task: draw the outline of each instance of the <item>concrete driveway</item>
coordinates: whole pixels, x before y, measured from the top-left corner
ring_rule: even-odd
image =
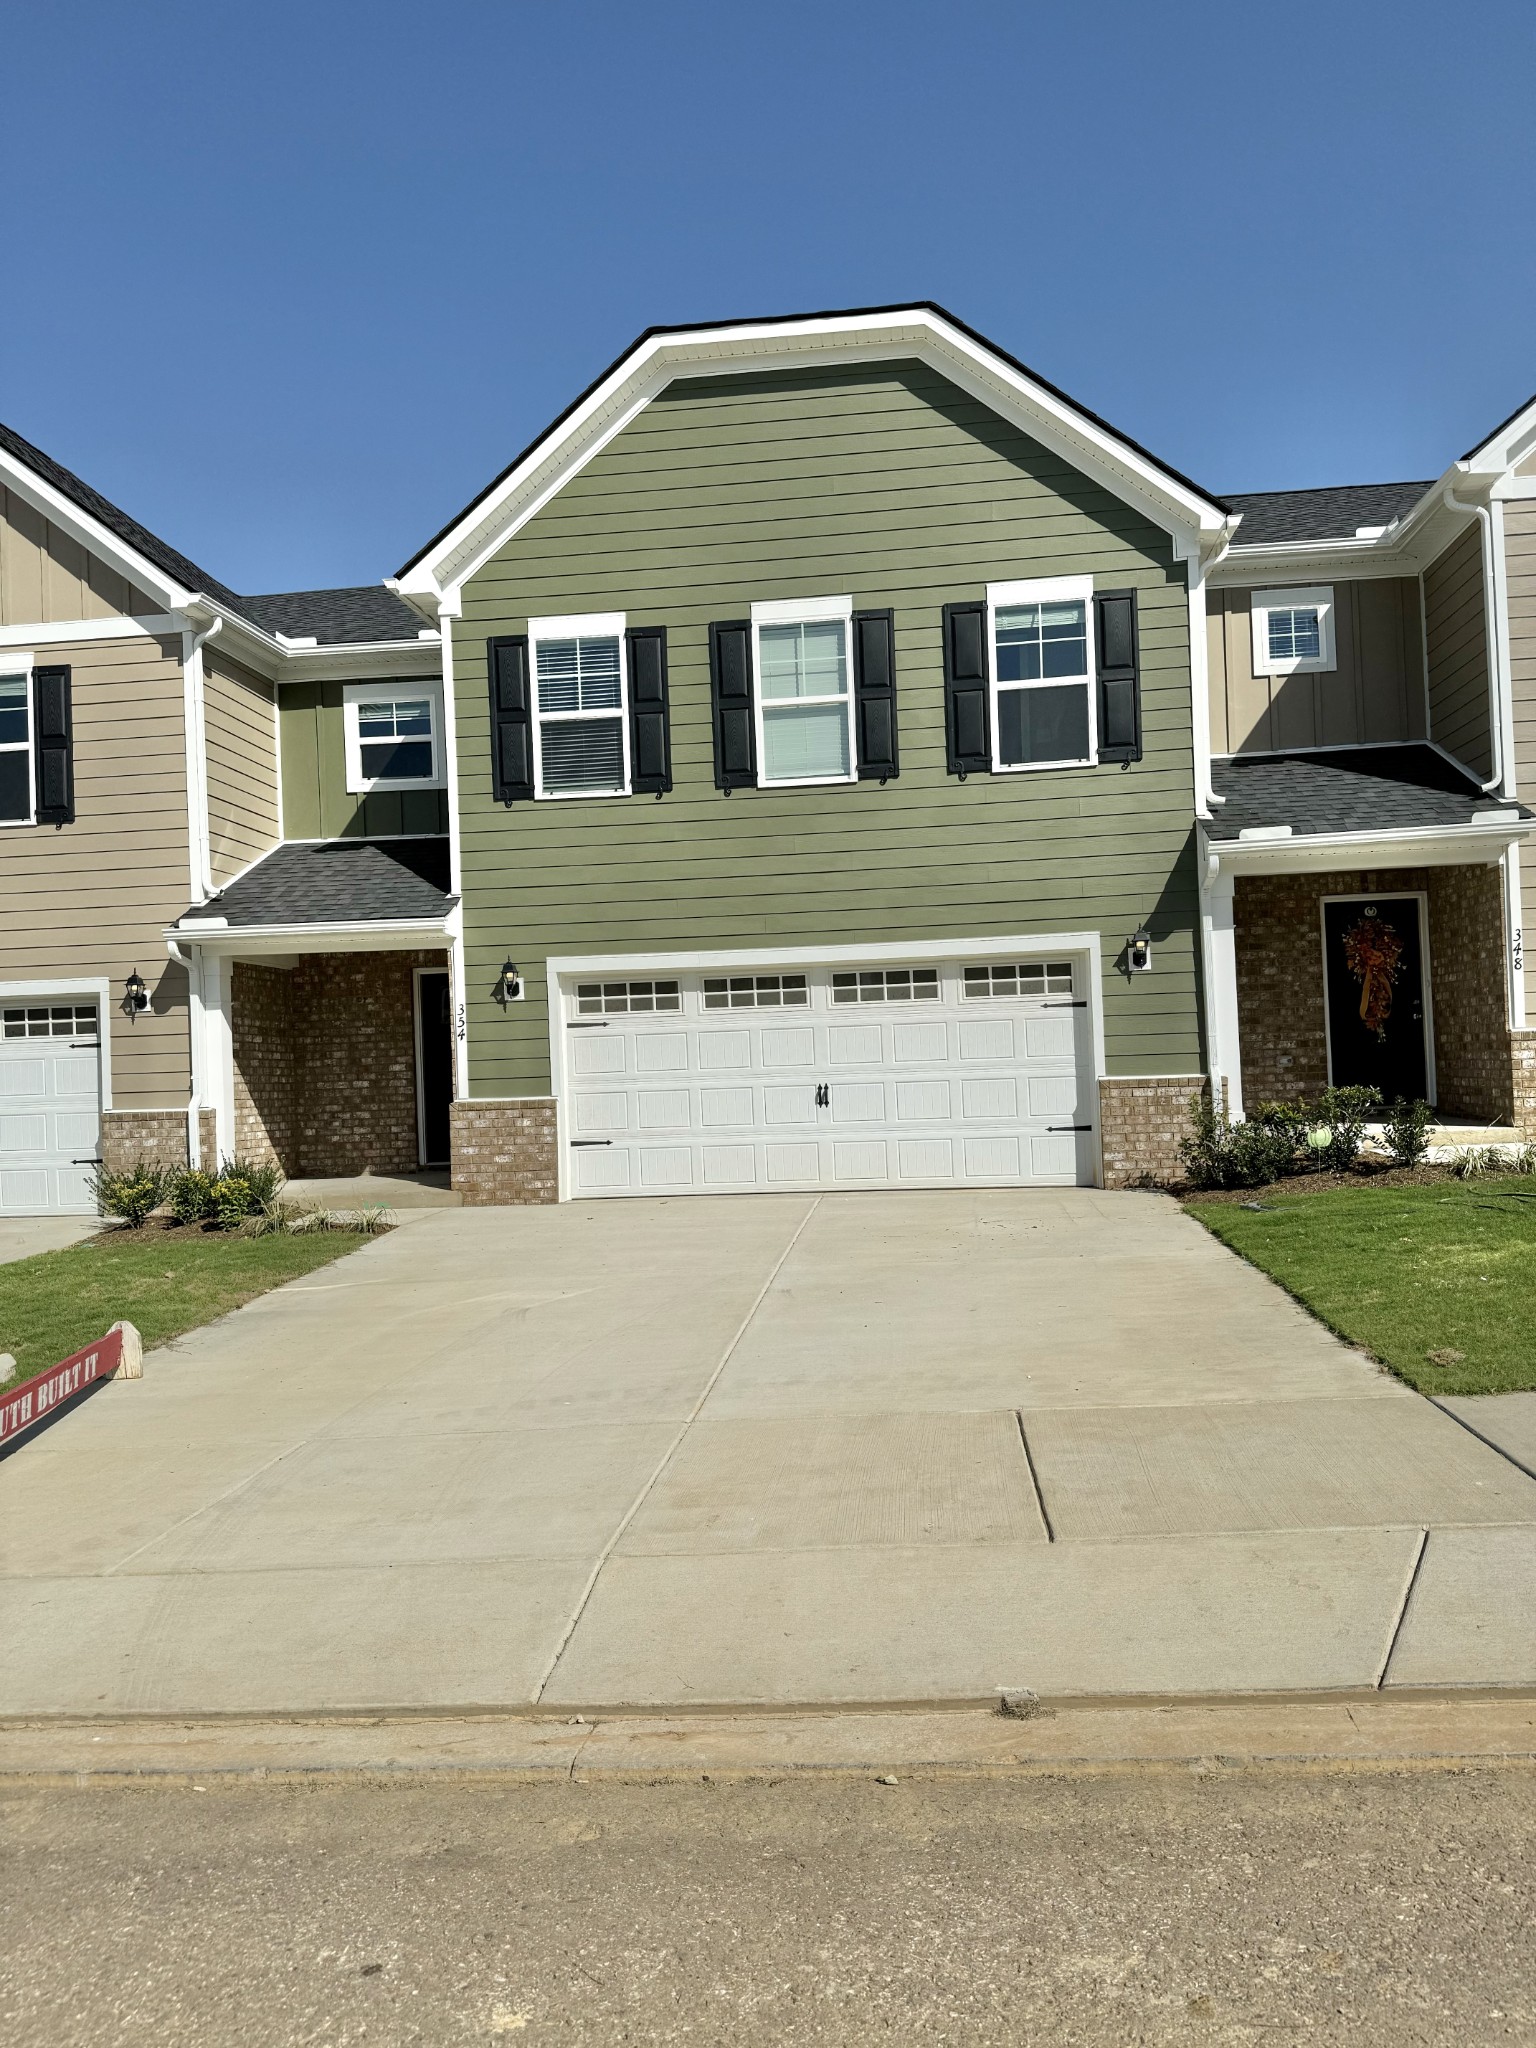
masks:
[[[1163,1198],[1078,1190],[658,1201],[519,1210],[440,1210],[149,1358],[143,1383],[111,1387],[0,1465],[0,1712],[93,1714],[706,1703],[969,1699],[1006,1686],[1073,1695],[1536,1682],[1536,1482],[1493,1447],[1347,1350]]]

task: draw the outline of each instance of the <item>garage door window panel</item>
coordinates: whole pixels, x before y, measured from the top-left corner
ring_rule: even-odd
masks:
[[[804,975],[764,975],[714,978],[705,978],[703,985],[703,1003],[706,1010],[782,1008],[807,1007],[809,1002],[808,981]]]
[[[1073,996],[1073,971],[1071,962],[1025,962],[1019,963],[966,965],[964,972],[964,993],[967,1000],[1003,999],[1017,1001],[1022,997]]]
[[[34,775],[32,753],[32,728],[29,673],[0,675],[0,824],[30,824],[33,820]]]
[[[0,1029],[6,1039],[34,1038],[97,1039],[99,1033],[98,1014],[94,1004],[80,1005],[60,1005],[7,1008],[0,1015]]]
[[[940,992],[937,968],[866,970],[832,973],[832,998],[834,1005],[920,1001],[938,1001]]]
[[[999,772],[1093,764],[1096,748],[1092,592],[1090,577],[1037,583],[993,585],[988,592],[993,695],[994,769]]]
[[[624,615],[590,615],[562,620],[531,621],[537,795],[542,798],[625,796],[631,790]]]
[[[680,983],[676,981],[642,981],[636,982],[578,983],[576,1008],[578,1016],[634,1014],[679,1013],[682,1007]]]

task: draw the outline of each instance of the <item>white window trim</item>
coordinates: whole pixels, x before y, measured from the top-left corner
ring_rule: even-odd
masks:
[[[632,795],[632,778],[627,633],[626,612],[533,618],[528,621],[530,687],[534,752],[535,800],[564,801],[602,801]],[[540,642],[580,638],[617,638],[619,655],[620,701],[617,712],[620,723],[622,758],[622,787],[614,790],[549,790],[544,787],[542,748],[543,715],[540,706],[537,650]],[[554,722],[614,717],[612,709],[587,713],[551,713]]]
[[[1333,585],[1254,590],[1250,599],[1254,675],[1261,676],[1332,672],[1336,670],[1336,654]],[[1321,653],[1317,657],[1274,659],[1269,654],[1269,611],[1316,607],[1318,612]]]
[[[853,649],[851,631],[852,595],[752,603],[751,614],[754,718],[759,788],[772,789],[841,785],[857,781],[858,773],[854,703]],[[843,626],[846,690],[842,699],[831,696],[782,700],[786,704],[814,705],[843,703],[849,766],[845,774],[812,777],[768,778],[765,769],[765,727],[760,634],[764,626],[837,622]]]
[[[436,677],[410,678],[389,677],[372,682],[349,682],[343,685],[343,707],[347,793],[360,795],[446,788],[447,783],[444,738],[444,714],[442,684]],[[427,778],[369,778],[362,771],[357,708],[363,702],[391,698],[427,698],[431,708],[432,775]]]
[[[996,583],[987,585],[987,652],[993,773],[1012,773],[1048,771],[1097,765],[1097,670],[1092,576],[1078,576]],[[1025,689],[1060,686],[1077,678],[1050,678],[1031,683],[999,685],[995,644],[997,610],[1021,604],[1038,604],[1081,601],[1085,609],[1085,675],[1083,679],[1088,708],[1088,751],[1085,757],[1049,761],[1003,764],[1000,758],[999,698],[1001,689]]]
[[[37,797],[36,782],[36,724],[33,678],[35,655],[33,651],[7,650],[0,654],[0,678],[12,680],[19,676],[24,678],[27,721],[27,788],[29,809],[26,817],[0,820],[0,828],[13,828],[35,826]],[[21,751],[13,746],[6,746],[5,752]]]

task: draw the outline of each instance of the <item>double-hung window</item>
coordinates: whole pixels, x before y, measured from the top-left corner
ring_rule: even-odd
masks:
[[[1089,765],[1096,760],[1095,649],[1091,576],[989,585],[987,592],[992,696],[993,768],[998,771]]]
[[[759,777],[761,785],[798,785],[847,782],[856,779],[851,662],[851,596],[752,605]]]
[[[624,614],[598,614],[529,620],[529,641],[532,664],[536,789],[539,797],[626,796],[631,786]]]
[[[433,678],[345,684],[343,694],[348,792],[356,793],[441,787],[445,785],[441,687]]]
[[[34,818],[34,777],[30,671],[22,669],[5,672],[11,665],[0,657],[0,738],[0,824],[30,824]]]
[[[1255,591],[1251,598],[1254,675],[1285,675],[1294,673],[1331,671],[1336,668],[1333,593],[1331,586]]]

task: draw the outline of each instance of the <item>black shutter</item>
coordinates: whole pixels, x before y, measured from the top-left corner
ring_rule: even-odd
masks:
[[[888,610],[855,612],[852,619],[858,779],[876,779],[883,783],[899,774],[893,634],[894,614]]]
[[[631,789],[638,794],[662,793],[672,789],[670,747],[666,628],[656,626],[629,629],[626,635],[631,728]]]
[[[1136,592],[1131,590],[1097,593],[1094,598],[1098,673],[1098,759],[1103,762],[1128,762],[1142,757]]]
[[[491,638],[487,644],[490,708],[493,795],[504,804],[534,798],[533,738],[529,670],[529,643],[526,635]]]
[[[750,621],[713,622],[709,629],[710,666],[716,787],[725,791],[756,785],[756,767],[751,632]]]
[[[992,767],[986,641],[987,606],[983,602],[945,605],[943,615],[947,771],[963,778],[969,773],[990,771]]]
[[[75,822],[72,725],[71,668],[63,666],[34,669],[32,694],[36,779],[36,821],[59,826]]]

